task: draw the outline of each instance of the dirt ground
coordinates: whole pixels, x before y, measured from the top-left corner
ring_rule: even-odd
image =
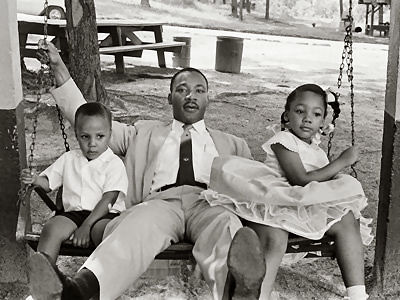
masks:
[[[255,159],[262,161],[265,157],[260,146],[269,136],[265,126],[278,123],[287,94],[298,82],[298,78],[311,79],[319,78],[319,84],[329,84],[323,81],[327,74],[310,74],[306,72],[288,73],[282,68],[272,68],[268,70],[254,70],[237,74],[222,73],[211,70],[204,70],[210,82],[210,104],[206,116],[208,126],[231,133],[246,139]],[[111,105],[115,119],[132,124],[136,119],[156,119],[167,120],[171,118],[172,113],[166,97],[168,93],[169,81],[176,70],[142,66],[128,67],[125,75],[116,75],[112,62],[102,62],[102,77],[108,93],[112,100]],[[364,211],[365,216],[373,218],[375,229],[376,220],[380,165],[384,99],[384,90],[380,82],[376,82],[372,79],[358,83],[356,93],[356,141],[361,150],[361,159],[357,166],[358,178],[362,183],[370,204]],[[306,259],[290,266],[283,266],[279,273],[274,294],[277,299],[341,299],[344,289],[336,262],[325,258],[319,259]],[[146,274],[126,292],[123,299],[211,299],[210,294],[204,282],[189,272],[185,272],[162,278]],[[47,93],[43,98],[40,110],[35,161],[40,169],[49,164],[64,151],[53,100]],[[350,110],[348,90],[344,89],[342,93],[342,114],[337,124],[333,152],[337,154],[351,143],[350,128]],[[32,124],[33,96],[29,86],[25,84],[25,93],[27,141],[29,147]],[[32,207],[34,227],[38,229],[50,213],[35,199]],[[67,273],[72,274],[78,269],[84,258],[61,257],[59,261],[62,269]],[[373,261],[374,243],[366,248],[365,262],[367,281],[370,277]],[[77,147],[71,127],[67,126],[67,133],[72,147]]]
[[[195,57],[201,54],[214,58],[213,54],[195,34],[192,41],[194,66],[202,69],[208,78],[210,85],[210,104],[205,118],[209,127],[222,130],[244,138],[248,143],[256,160],[263,161],[264,154],[260,146],[270,135],[265,127],[278,123],[283,109],[285,98],[292,89],[301,83],[314,82],[326,87],[335,85],[339,55],[329,51],[327,56],[315,61],[310,65],[305,58],[309,46],[320,42],[298,41],[287,47],[303,47],[305,51],[287,55],[293,58],[286,61],[277,54],[272,58],[263,55],[257,56],[248,53],[250,40],[246,41],[246,53],[243,58],[243,64],[254,63],[254,67],[244,67],[240,74],[221,73],[208,66],[213,64],[212,60],[208,62],[207,68],[203,67],[204,61]],[[376,52],[363,49],[365,44],[359,44],[355,85],[355,121],[356,143],[361,150],[360,160],[356,167],[358,175],[369,201],[369,205],[364,211],[365,216],[374,219],[372,226],[375,232],[379,183],[385,86],[385,76],[381,70],[386,62],[383,56],[377,61]],[[315,29],[306,24],[296,24],[275,19],[265,23],[261,12],[246,16],[245,21],[241,23],[229,17],[226,7],[213,11],[199,3],[201,15],[198,19],[199,9],[179,9],[153,0],[153,9],[144,9],[125,0],[112,1],[98,0],[96,4],[97,16],[132,18],[132,12],[136,12],[134,17],[140,20],[157,20],[187,26],[213,28],[291,36],[298,36],[321,39],[342,40],[343,33],[318,23]],[[106,87],[115,119],[132,124],[138,119],[154,119],[169,120],[173,114],[167,102],[169,82],[176,69],[144,66],[146,60],[127,63],[126,75],[116,75],[112,60],[102,58],[102,80]],[[336,261],[325,258],[317,259],[304,259],[295,264],[281,267],[276,283],[274,295],[276,299],[343,299],[344,287]],[[166,276],[157,274],[155,269],[143,275],[120,299],[212,299],[204,280],[199,279],[196,272],[188,271],[183,261],[175,269],[186,270]],[[53,100],[49,94],[44,94],[40,106],[35,162],[39,169],[44,168],[65,151],[59,128]],[[342,113],[337,123],[333,151],[337,155],[351,143],[350,106],[348,85],[345,81],[341,93]],[[24,73],[24,97],[27,147],[29,147],[35,96],[30,84],[34,78]],[[34,229],[38,230],[51,214],[39,200],[32,198],[32,214]],[[80,257],[60,257],[59,262],[62,271],[73,275],[85,259]],[[12,286],[0,287],[0,299],[18,300],[27,295],[28,291]],[[367,288],[371,287],[371,277],[374,255],[374,242],[365,249]],[[251,39],[256,51],[271,51],[271,47],[279,47],[279,42],[270,39],[269,48],[258,46],[262,39],[257,37]],[[388,39],[367,37],[359,34],[355,36],[356,41],[386,43]],[[68,139],[73,148],[77,148],[72,128],[66,123]],[[323,42],[316,52],[329,48],[328,42]],[[170,32],[172,27],[168,27],[163,34]],[[326,139],[323,143],[326,148]]]

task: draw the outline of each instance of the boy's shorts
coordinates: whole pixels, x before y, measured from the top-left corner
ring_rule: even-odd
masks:
[[[91,211],[83,210],[84,211],[79,211],[59,212],[55,214],[58,216],[63,216],[73,221],[77,226],[79,228],[88,216],[90,215]],[[108,219],[110,220],[120,215],[120,213],[108,213],[96,221],[92,226],[92,227],[99,221],[103,219]]]

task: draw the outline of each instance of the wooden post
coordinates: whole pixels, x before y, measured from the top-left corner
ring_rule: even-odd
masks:
[[[374,22],[375,6],[374,4],[371,4],[371,9],[370,24],[370,28],[369,35],[372,36],[373,36],[374,31],[373,28]]]
[[[266,4],[265,19],[268,20],[270,19],[269,9],[270,11],[270,0],[266,0]]]
[[[21,167],[26,165],[25,146],[25,134],[23,118],[23,109],[20,103],[22,99],[21,75],[16,6],[16,0],[1,0],[0,5],[0,88],[1,92],[0,97],[0,164],[1,168],[0,179],[0,290],[6,289],[9,284],[13,286],[20,285],[22,289],[27,290],[26,257],[26,250],[24,245],[17,243],[15,238],[19,207],[17,205],[17,197],[20,186],[19,176]],[[13,289],[11,289],[9,299],[20,299],[21,295],[13,297]]]
[[[366,4],[366,11],[365,26],[365,34],[367,35],[369,34],[368,27],[368,20],[369,8],[369,4]]]
[[[400,1],[393,1],[391,9],[390,34],[385,101],[384,128],[383,137],[380,182],[375,254],[374,270],[375,284],[373,292],[377,295],[372,299],[397,299],[400,292],[400,287],[398,284],[400,281],[400,76],[399,62],[400,56]]]
[[[379,26],[381,24],[383,24],[383,4],[380,4],[379,7],[379,17],[378,22]]]

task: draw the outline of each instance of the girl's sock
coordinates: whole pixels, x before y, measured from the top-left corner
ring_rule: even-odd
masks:
[[[365,285],[356,285],[347,288],[347,299],[352,300],[364,300],[368,299],[368,295],[366,292]]]

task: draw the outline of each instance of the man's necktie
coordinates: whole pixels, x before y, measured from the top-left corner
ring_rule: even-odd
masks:
[[[184,185],[191,185],[195,186],[197,184],[195,180],[193,168],[192,151],[192,143],[190,129],[194,127],[191,125],[184,125],[184,131],[181,137],[180,151],[179,158],[179,168],[176,183],[177,186]]]

